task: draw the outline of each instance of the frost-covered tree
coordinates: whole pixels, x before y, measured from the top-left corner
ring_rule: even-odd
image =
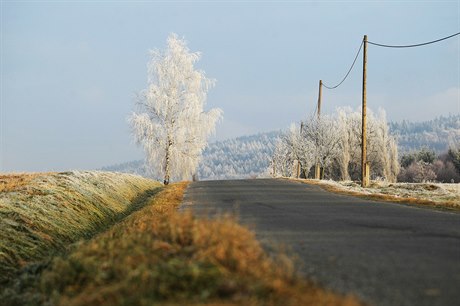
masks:
[[[396,182],[399,171],[398,155],[396,141],[394,137],[390,135],[386,117],[386,112],[382,109],[380,109],[378,115],[372,118],[371,122],[373,126],[373,133],[370,141],[374,149],[372,152],[375,168],[380,171],[381,177],[390,182]]]
[[[289,130],[281,134],[276,144],[271,163],[271,172],[273,176],[296,176],[297,170],[306,169],[311,162],[309,156],[304,154],[310,151],[306,148],[309,145],[304,139],[298,124],[291,124]],[[299,165],[301,169],[297,169]]]
[[[314,156],[310,153],[313,149],[313,144],[306,136],[304,127],[304,123],[300,124],[291,124],[288,132],[282,135],[283,140],[288,148],[290,148],[292,162],[293,164],[293,175],[296,176],[298,170],[308,171],[314,163]],[[300,169],[297,168],[300,166]]]
[[[292,126],[290,130],[282,136],[280,141],[275,150],[274,160],[277,160],[279,165],[288,165],[294,160],[299,160],[306,171],[310,170],[311,166],[317,163],[324,169],[325,177],[342,180],[359,179],[361,170],[361,111],[353,111],[349,108],[339,108],[335,116],[322,116],[318,118],[314,116],[302,124],[302,132],[299,131],[298,125]],[[371,174],[374,179],[380,178],[391,182],[395,182],[399,172],[398,151],[395,137],[390,135],[384,110],[380,110],[377,117],[368,109],[368,132],[367,139],[368,143],[367,158],[371,165]],[[278,175],[285,175],[282,170]]]
[[[340,153],[339,149],[340,147],[340,139],[339,126],[336,120],[329,116],[322,116],[319,118],[314,116],[309,120],[305,121],[303,124],[303,133],[304,142],[310,144],[306,147],[309,148],[309,152],[303,154],[311,156],[312,160],[312,164],[316,161],[323,168],[330,167],[334,160],[337,159]]]
[[[214,85],[214,80],[206,78],[204,72],[195,69],[194,64],[200,59],[200,52],[190,52],[185,41],[172,33],[168,38],[166,50],[151,50],[151,59],[148,64],[148,87],[139,93],[137,101],[137,111],[132,113],[129,119],[136,142],[142,146],[146,153],[146,160],[156,176],[163,176],[165,185],[169,183],[171,179],[183,179],[190,178],[196,170],[203,150],[207,143],[207,137],[214,132],[216,123],[222,116],[222,111],[218,109],[213,109],[207,112],[202,111],[205,105],[208,90]]]
[[[293,165],[294,159],[292,155],[292,148],[288,144],[285,139],[284,135],[278,139],[276,143],[275,148],[273,154],[272,159],[269,166],[273,177],[281,177],[279,176],[287,177],[291,176],[293,172]]]
[[[349,170],[348,170],[351,158],[351,152],[352,148],[350,147],[352,144],[351,139],[352,135],[349,127],[351,119],[348,117],[346,112],[338,110],[338,123],[337,121],[338,128],[337,132],[338,132],[340,140],[339,141],[339,153],[337,159],[337,163],[339,168],[341,180],[346,181],[350,180]]]
[[[380,109],[377,116],[368,108],[367,123],[368,123],[367,134],[367,160],[370,164],[372,177],[377,178],[381,178],[394,183],[399,172],[398,151],[395,137],[390,134],[386,118],[385,110]],[[360,110],[354,111],[350,108],[337,108],[339,127],[336,132],[342,134],[341,139],[341,153],[339,157],[338,162],[342,179],[352,178],[353,179],[359,179],[361,170],[361,114]]]

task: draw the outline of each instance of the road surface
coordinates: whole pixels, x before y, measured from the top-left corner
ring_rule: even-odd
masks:
[[[389,203],[375,202],[327,192],[316,186],[282,180],[262,179],[258,180],[205,181],[192,183],[185,193],[182,209],[192,209],[199,214],[233,212],[239,215],[241,222],[254,228],[260,241],[269,249],[272,242],[286,244],[303,262],[300,272],[324,286],[343,293],[353,292],[365,301],[378,306],[397,306],[401,305],[432,306],[460,305],[460,214]]]

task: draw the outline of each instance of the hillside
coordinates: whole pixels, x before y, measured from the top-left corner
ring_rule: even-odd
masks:
[[[63,250],[70,244],[82,238],[88,238],[112,224],[136,208],[142,199],[160,189],[162,184],[142,177],[128,174],[93,171],[76,172],[0,175],[0,243],[0,283],[26,265]]]
[[[270,162],[274,147],[280,132],[269,132],[222,141],[215,142],[208,145],[203,154],[203,158],[198,171],[198,178],[204,180],[246,178],[268,175]],[[440,117],[430,121],[420,122],[412,122],[406,121],[389,123],[390,133],[397,136],[400,154],[424,147],[433,149],[438,153],[446,151],[450,144],[460,144],[460,115]],[[133,161],[121,164],[102,168],[107,171],[118,171],[148,176],[146,167],[142,161]]]
[[[407,121],[397,122],[390,122],[389,127],[392,134],[397,135],[399,148],[400,153],[418,149],[422,147],[427,147],[439,153],[447,150],[450,144],[460,144],[460,115],[452,116],[443,116],[429,121],[419,122],[411,122]]]
[[[198,170],[198,178],[203,180],[232,179],[255,177],[263,175],[268,175],[268,168],[275,144],[280,132],[270,132],[253,135],[240,137],[233,139],[211,143],[204,151],[202,160]],[[139,160],[101,168],[105,171],[113,171],[138,174],[144,176],[149,176],[147,168],[142,160]]]
[[[198,171],[198,177],[201,179],[229,179],[255,177],[268,174],[268,168],[273,151],[280,132],[270,132],[255,135],[240,137],[233,139],[214,143],[209,145],[204,152],[202,161]]]

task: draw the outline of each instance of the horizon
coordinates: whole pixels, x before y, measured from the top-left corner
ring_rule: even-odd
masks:
[[[347,1],[337,2],[298,1],[276,2],[130,2],[42,1],[32,2],[1,1],[0,172],[61,171],[72,169],[98,169],[105,166],[143,158],[143,150],[134,144],[126,118],[133,109],[133,95],[146,87],[148,49],[165,49],[167,34],[174,32],[185,38],[191,51],[199,51],[203,54],[196,67],[205,71],[208,77],[217,79],[217,85],[209,91],[207,109],[218,107],[224,109],[224,118],[211,142],[281,130],[313,113],[315,109],[320,78],[328,85],[337,84],[350,66],[364,34],[372,41],[391,44],[408,44],[429,41],[460,31],[460,2],[454,1],[388,3]],[[386,111],[388,122],[415,121],[424,122],[440,116],[460,115],[460,35],[435,45],[405,50],[386,49],[368,46],[368,107],[374,111],[381,107]],[[341,106],[359,107],[361,102],[361,55],[346,81],[336,90],[323,89],[322,113],[329,114]]]

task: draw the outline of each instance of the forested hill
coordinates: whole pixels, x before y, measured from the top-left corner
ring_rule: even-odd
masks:
[[[397,136],[399,149],[400,152],[405,152],[417,149],[423,147],[427,147],[434,150],[439,153],[447,150],[449,145],[456,144],[460,144],[460,115],[452,116],[440,117],[433,120],[421,122],[411,122],[407,121],[397,122],[390,122],[389,127],[392,134]]]
[[[280,132],[269,132],[222,141],[212,143],[205,149],[198,173],[199,179],[210,179],[243,178],[262,176],[268,176],[270,160],[274,149],[275,144]],[[410,122],[406,121],[389,123],[391,134],[397,135],[400,153],[418,149],[424,147],[433,149],[439,153],[446,150],[450,144],[460,144],[460,115],[441,117],[430,121],[420,122]],[[143,161],[134,161],[103,168],[103,170],[136,173],[147,177],[147,172]]]
[[[268,175],[267,171],[272,153],[273,153],[275,144],[281,132],[268,132],[221,141],[210,143],[204,151],[202,161],[198,170],[198,178],[207,180],[222,179],[257,177],[261,175]],[[140,174],[144,176],[148,176],[148,172],[143,161],[138,160],[102,168],[105,171],[115,171]]]
[[[208,179],[240,178],[245,177],[256,177],[262,175],[268,176],[268,169],[270,160],[274,150],[275,144],[281,132],[270,132],[253,135],[240,137],[233,139],[212,143],[205,149],[200,167],[198,172],[199,178]]]

